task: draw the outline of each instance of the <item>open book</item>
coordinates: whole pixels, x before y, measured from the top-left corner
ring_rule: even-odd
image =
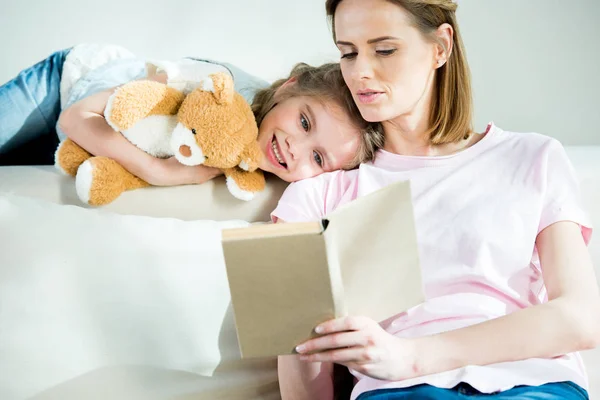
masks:
[[[265,224],[222,231],[222,242],[236,326],[242,357],[267,357],[294,353],[295,346],[316,335],[314,329],[318,324],[333,318],[349,315],[367,316],[377,321],[382,321],[424,301],[409,182],[398,182],[353,201],[339,208],[320,221],[297,223]]]

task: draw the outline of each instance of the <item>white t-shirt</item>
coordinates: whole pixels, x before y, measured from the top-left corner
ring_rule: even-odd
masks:
[[[461,328],[502,316],[521,309],[548,301],[535,245],[537,234],[557,221],[573,221],[580,224],[586,244],[591,236],[591,224],[580,203],[578,180],[563,147],[558,141],[539,134],[506,132],[491,123],[484,137],[471,147],[451,156],[431,157],[402,156],[380,150],[375,161],[351,171],[338,171],[290,184],[271,217],[289,222],[317,220],[344,204],[396,181],[410,180],[426,302],[385,322],[384,328],[390,333],[400,337],[418,337]],[[534,359],[483,366],[470,366],[442,373],[396,382],[383,381],[356,374],[358,382],[353,391],[352,399],[364,392],[384,388],[397,388],[426,384],[449,389],[464,381],[484,393],[503,391],[519,385],[540,385],[552,382],[571,381],[586,389],[588,385],[584,366],[579,354],[574,353],[552,359]]]

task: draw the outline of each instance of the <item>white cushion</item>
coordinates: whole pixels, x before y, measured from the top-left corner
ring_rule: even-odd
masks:
[[[249,223],[240,220],[214,221],[182,221],[177,219],[122,215],[110,212],[58,205],[42,200],[2,194],[0,201],[0,395],[2,400],[25,399],[33,396],[37,399],[170,399],[185,396],[196,399],[274,399],[279,398],[275,360],[240,360],[226,275],[220,245],[220,230],[225,227],[244,226]]]
[[[227,189],[223,177],[219,177],[203,184],[171,187],[151,187],[129,191],[124,193],[112,203],[100,209],[122,214],[177,218],[184,220],[206,219],[219,220],[240,219],[252,222],[268,221],[270,212],[274,210],[281,195],[287,186],[286,182],[272,176],[267,176],[267,185],[264,191],[260,193],[251,201],[244,201],[234,198]],[[7,192],[23,196],[39,198],[60,204],[67,204],[87,207],[77,197],[74,178],[63,175],[52,166],[19,166],[17,167],[0,167],[0,192]]]

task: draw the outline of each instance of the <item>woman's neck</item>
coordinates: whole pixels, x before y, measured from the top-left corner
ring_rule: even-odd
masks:
[[[428,129],[427,119],[421,118],[415,118],[413,119],[409,116],[403,116],[390,121],[386,121],[382,123],[385,135],[385,141],[384,150],[396,154],[410,156],[442,156],[454,154],[467,148],[479,141],[485,135],[470,135],[465,139],[458,142],[435,145],[431,144]]]
[[[426,132],[427,126],[424,118],[411,118],[411,116],[404,116],[388,121],[382,123],[385,134],[385,143],[384,150],[396,154],[418,156],[430,156],[435,155],[434,148],[430,143],[429,137]]]

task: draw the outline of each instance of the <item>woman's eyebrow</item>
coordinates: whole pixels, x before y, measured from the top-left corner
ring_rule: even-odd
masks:
[[[383,37],[379,37],[372,39],[367,40],[367,44],[371,44],[383,41],[390,40],[399,40],[399,38],[391,36],[381,36]],[[338,45],[355,46],[352,42],[342,41],[336,41],[337,46]]]

